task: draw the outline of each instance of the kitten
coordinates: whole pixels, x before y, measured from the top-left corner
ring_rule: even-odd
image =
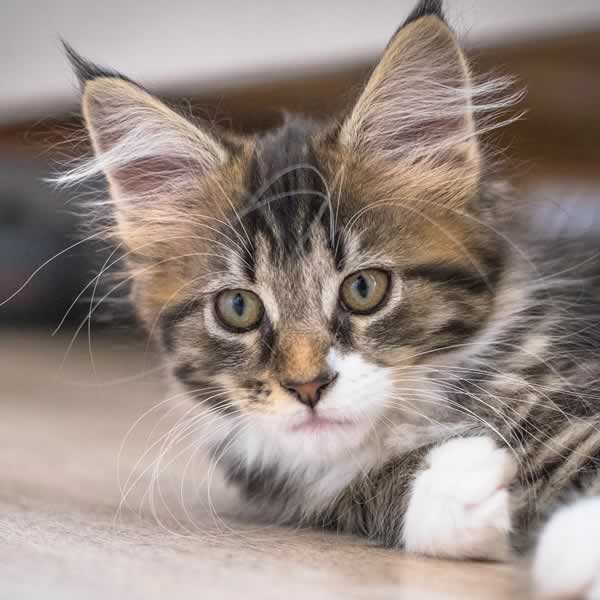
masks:
[[[214,417],[204,434],[230,481],[274,521],[332,528],[415,553],[456,558],[505,559],[539,537],[533,575],[542,594],[600,594],[600,406],[594,391],[600,373],[599,270],[592,251],[533,235],[501,183],[495,181],[480,142],[481,132],[495,126],[488,113],[505,105],[489,97],[497,84],[476,81],[437,0],[423,0],[396,32],[353,107],[338,120],[324,125],[295,115],[267,134],[243,137],[182,117],[128,78],[92,65],[67,49],[83,88],[83,112],[96,157],[64,177],[73,183],[103,171],[109,183],[114,215],[114,236],[126,249],[136,311],[162,347],[175,384]],[[586,499],[564,504],[573,490]],[[562,555],[569,543],[577,550]]]

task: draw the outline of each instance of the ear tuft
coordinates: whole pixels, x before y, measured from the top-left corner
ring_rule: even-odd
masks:
[[[406,19],[400,29],[413,22],[425,16],[435,16],[444,21],[443,8],[443,4],[442,0],[421,0]]]
[[[141,88],[141,86],[122,74],[114,70],[102,67],[86,59],[81,55],[65,40],[61,40],[65,53],[78,80],[81,90],[83,91],[87,83],[99,78],[111,78],[120,79],[134,84]]]

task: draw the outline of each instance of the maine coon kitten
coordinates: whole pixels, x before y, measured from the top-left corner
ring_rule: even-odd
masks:
[[[134,283],[132,295],[140,317],[162,346],[174,383],[215,417],[204,434],[230,480],[274,521],[333,528],[413,552],[437,556],[504,559],[542,530],[534,561],[535,581],[543,594],[600,596],[600,451],[600,406],[595,393],[600,343],[598,267],[594,252],[531,234],[501,184],[494,181],[479,142],[480,131],[493,126],[484,115],[504,104],[488,99],[495,84],[473,82],[465,57],[443,18],[440,1],[422,0],[397,31],[355,104],[339,120],[325,125],[295,116],[265,134],[243,137],[182,117],[126,77],[94,66],[68,50],[83,89],[83,111],[96,157],[64,177],[72,183],[103,171],[109,182],[115,218],[114,236],[127,250],[127,266]],[[565,505],[575,490],[578,501]]]

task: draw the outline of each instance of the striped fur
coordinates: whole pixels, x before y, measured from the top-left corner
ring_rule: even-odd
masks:
[[[336,122],[324,124],[289,116],[279,128],[261,135],[240,138],[179,116],[130,81],[74,59],[82,78],[84,112],[97,158],[64,177],[74,182],[101,169],[109,180],[117,226],[114,235],[127,250],[127,263],[139,315],[162,346],[176,385],[206,408],[204,440],[229,477],[254,505],[278,521],[317,525],[360,534],[390,546],[404,545],[404,519],[414,484],[442,443],[455,438],[489,436],[516,459],[519,471],[511,487],[514,547],[526,548],[549,514],[574,494],[600,493],[600,405],[596,390],[600,369],[600,270],[594,243],[536,237],[502,185],[493,180],[477,136],[499,123],[490,120],[490,111],[507,107],[516,97],[492,100],[489,92],[505,91],[505,82],[474,83],[465,58],[442,17],[439,2],[422,2],[395,36],[353,108]],[[340,284],[351,274],[372,267],[389,272],[390,287],[381,306],[372,315],[351,314],[339,301]],[[215,310],[215,295],[227,288],[251,289],[262,301],[265,315],[256,329],[239,335],[221,326]],[[309,381],[327,372],[336,376],[315,411],[330,424],[324,429],[301,429],[311,417],[283,383]]]

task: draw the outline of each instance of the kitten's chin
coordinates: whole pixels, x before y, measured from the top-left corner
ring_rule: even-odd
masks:
[[[333,433],[341,429],[350,430],[356,426],[355,422],[349,420],[329,418],[312,414],[289,427],[289,431],[292,433],[318,433],[331,432]]]
[[[277,462],[285,462],[299,466],[304,465],[328,464],[342,460],[351,460],[356,452],[366,445],[371,433],[372,421],[360,421],[330,416],[307,414],[295,419],[264,423],[253,433],[262,440],[263,447],[269,451]]]

